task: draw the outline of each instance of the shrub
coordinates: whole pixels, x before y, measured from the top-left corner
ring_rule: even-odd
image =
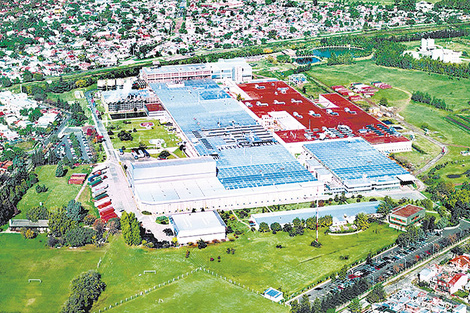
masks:
[[[97,218],[95,216],[91,215],[87,215],[86,217],[85,215],[84,221],[85,225],[92,226],[90,225],[94,225],[93,224]]]

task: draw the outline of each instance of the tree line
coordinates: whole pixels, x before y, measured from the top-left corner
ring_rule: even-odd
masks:
[[[412,93],[411,101],[412,100],[417,102],[429,104],[439,109],[447,110],[452,111],[447,106],[445,102],[445,100],[430,96],[428,93],[420,92],[421,91],[416,91]]]

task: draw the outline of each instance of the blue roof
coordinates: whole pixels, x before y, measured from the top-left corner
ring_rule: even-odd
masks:
[[[315,181],[316,179],[281,145],[265,130],[233,99],[212,80],[201,79],[186,81],[182,84],[173,86],[162,83],[150,84],[151,88],[156,92],[164,107],[170,114],[194,146],[199,155],[204,156],[211,155],[217,160],[218,178],[226,189],[235,189]]]
[[[367,214],[376,213],[378,207],[381,201],[374,201],[372,202],[365,202],[341,205],[327,206],[318,208],[319,217],[330,215],[338,220],[342,220],[345,214],[348,216],[354,216],[360,213],[365,213]],[[258,224],[265,222],[269,225],[277,221],[280,224],[291,223],[296,218],[303,219],[305,220],[311,217],[316,217],[317,208],[308,208],[289,211],[284,211],[269,213],[254,214],[250,217]]]
[[[392,179],[396,179],[397,175],[410,174],[406,170],[396,163],[388,158],[363,139],[359,137],[342,140],[320,141],[303,145],[304,147],[314,155],[318,160],[343,181],[365,180],[364,179],[379,181],[384,181]]]

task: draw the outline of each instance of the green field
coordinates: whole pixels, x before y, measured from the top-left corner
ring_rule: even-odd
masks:
[[[39,182],[37,184],[44,185],[48,188],[48,192],[40,193],[36,193],[35,185],[30,188],[20,201],[17,206],[21,213],[15,217],[18,218],[25,218],[25,213],[31,208],[39,206],[40,201],[49,209],[53,210],[59,207],[65,206],[69,201],[75,198],[82,186],[80,185],[69,185],[68,180],[73,173],[89,173],[91,170],[90,165],[82,165],[72,169],[66,167],[68,170],[65,176],[61,177],[55,177],[56,165],[45,165],[36,168],[35,172],[38,176]]]
[[[464,182],[469,180],[465,173],[470,170],[470,156],[462,156],[459,152],[467,149],[458,147],[448,146],[449,153],[439,160],[436,164],[442,164],[449,161],[449,164],[443,168],[435,172],[440,175],[442,180],[449,181],[456,185],[462,184]],[[452,178],[447,177],[447,175],[461,175],[460,177]],[[458,161],[458,163],[452,163],[452,161]]]
[[[421,168],[434,158],[441,152],[441,148],[428,140],[421,135],[416,135],[413,141],[413,146],[420,148],[418,150],[414,148],[411,152],[394,153],[395,159],[407,161],[413,165],[413,169],[416,170]]]
[[[261,296],[234,285],[226,281],[201,272],[198,272],[186,278],[167,286],[131,301],[110,310],[110,312],[184,312],[190,311],[195,313],[199,312],[203,313],[208,312],[250,312],[254,313],[259,312],[289,312],[288,307],[270,301]]]
[[[58,312],[68,295],[70,281],[80,273],[92,269],[96,269],[96,264],[110,246],[98,249],[92,246],[80,249],[52,249],[44,247],[47,239],[45,235],[41,235],[37,238],[32,240],[26,240],[19,234],[0,234],[0,244],[2,251],[0,255],[0,312],[30,312],[39,313]],[[34,282],[28,283],[28,279],[41,279],[42,283]]]
[[[40,312],[58,311],[67,297],[69,283],[73,277],[84,271],[97,268],[98,260],[102,260],[98,269],[108,286],[94,307],[93,312],[202,266],[259,292],[263,291],[269,287],[280,288],[287,294],[297,291],[336,271],[345,264],[350,264],[365,257],[369,251],[375,251],[393,242],[399,233],[383,225],[374,225],[368,230],[359,234],[341,237],[331,236],[319,233],[323,248],[315,249],[309,245],[314,238],[314,231],[308,231],[302,236],[290,237],[285,233],[272,234],[248,233],[231,242],[210,245],[201,251],[195,247],[175,249],[151,250],[138,247],[129,247],[124,244],[121,236],[110,237],[110,243],[100,248],[92,246],[75,249],[64,248],[52,249],[44,247],[46,237],[42,235],[32,240],[23,239],[19,234],[0,234],[2,268],[0,270],[0,307],[5,311]],[[200,303],[208,311],[216,311],[220,308],[245,311],[245,305],[269,306],[270,302],[247,290],[236,287],[212,276],[194,275],[160,290],[155,291],[141,299],[134,300],[116,310],[132,311],[136,309],[155,308],[155,299],[164,298],[164,303],[159,305],[158,310],[177,312],[180,308],[187,308],[188,303]],[[200,293],[202,286],[210,290],[219,290],[217,297],[208,298]],[[38,278],[43,280],[42,284],[27,283],[28,278]],[[187,295],[184,300],[178,299],[177,294],[183,292]],[[272,310],[286,311],[282,306],[273,306]],[[234,254],[225,253],[228,247],[236,249]],[[144,270],[156,270],[156,274],[143,274]],[[189,259],[185,258],[186,249],[190,251]],[[340,256],[347,256],[349,260],[341,260]],[[216,262],[219,255],[222,262]],[[281,243],[282,249],[275,248]],[[208,297],[215,294],[206,292]],[[212,256],[216,261],[209,261]]]
[[[165,126],[160,124],[159,120],[153,119],[138,118],[140,119],[132,119],[126,120],[131,122],[131,124],[123,124],[124,120],[111,121],[106,124],[108,129],[112,125],[116,127],[116,128],[112,130],[115,134],[110,136],[115,149],[120,149],[123,145],[127,148],[133,148],[138,147],[140,142],[144,143],[149,148],[155,148],[155,146],[150,144],[148,140],[155,139],[163,139],[168,147],[176,147],[176,144],[181,140],[173,133],[168,132]],[[132,141],[121,141],[116,135],[122,130],[131,131],[132,133],[133,139]],[[152,122],[156,125],[151,129],[147,129],[139,124],[143,122]],[[138,132],[132,132],[135,127]]]
[[[378,66],[371,60],[359,61],[352,65],[345,65],[329,66],[325,65],[313,66],[312,70],[308,72],[312,76],[330,86],[337,85],[343,85],[347,86],[354,82],[358,82],[369,83],[373,81],[380,81],[391,84],[392,86],[409,92],[418,91],[427,92],[431,95],[445,100],[448,105],[455,109],[460,109],[469,108],[468,103],[468,93],[467,88],[469,80],[448,79],[446,76],[437,74],[429,74],[421,71],[409,70],[388,67]],[[378,101],[382,96],[386,97],[392,105],[400,107],[407,103],[409,96],[407,93],[397,89],[380,90],[372,99]]]

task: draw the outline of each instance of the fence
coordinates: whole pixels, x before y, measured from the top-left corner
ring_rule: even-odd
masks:
[[[220,278],[236,286],[241,287],[249,291],[257,294],[263,296],[259,292],[251,288],[219,274],[207,269],[203,268],[202,266],[191,271],[168,280],[168,281],[161,283],[143,291],[139,292],[132,296],[128,297],[96,311],[93,313],[99,313],[104,312],[122,304],[124,304],[129,301],[145,295],[159,288],[169,285],[182,279],[190,275],[199,271],[212,275],[215,277]]]

